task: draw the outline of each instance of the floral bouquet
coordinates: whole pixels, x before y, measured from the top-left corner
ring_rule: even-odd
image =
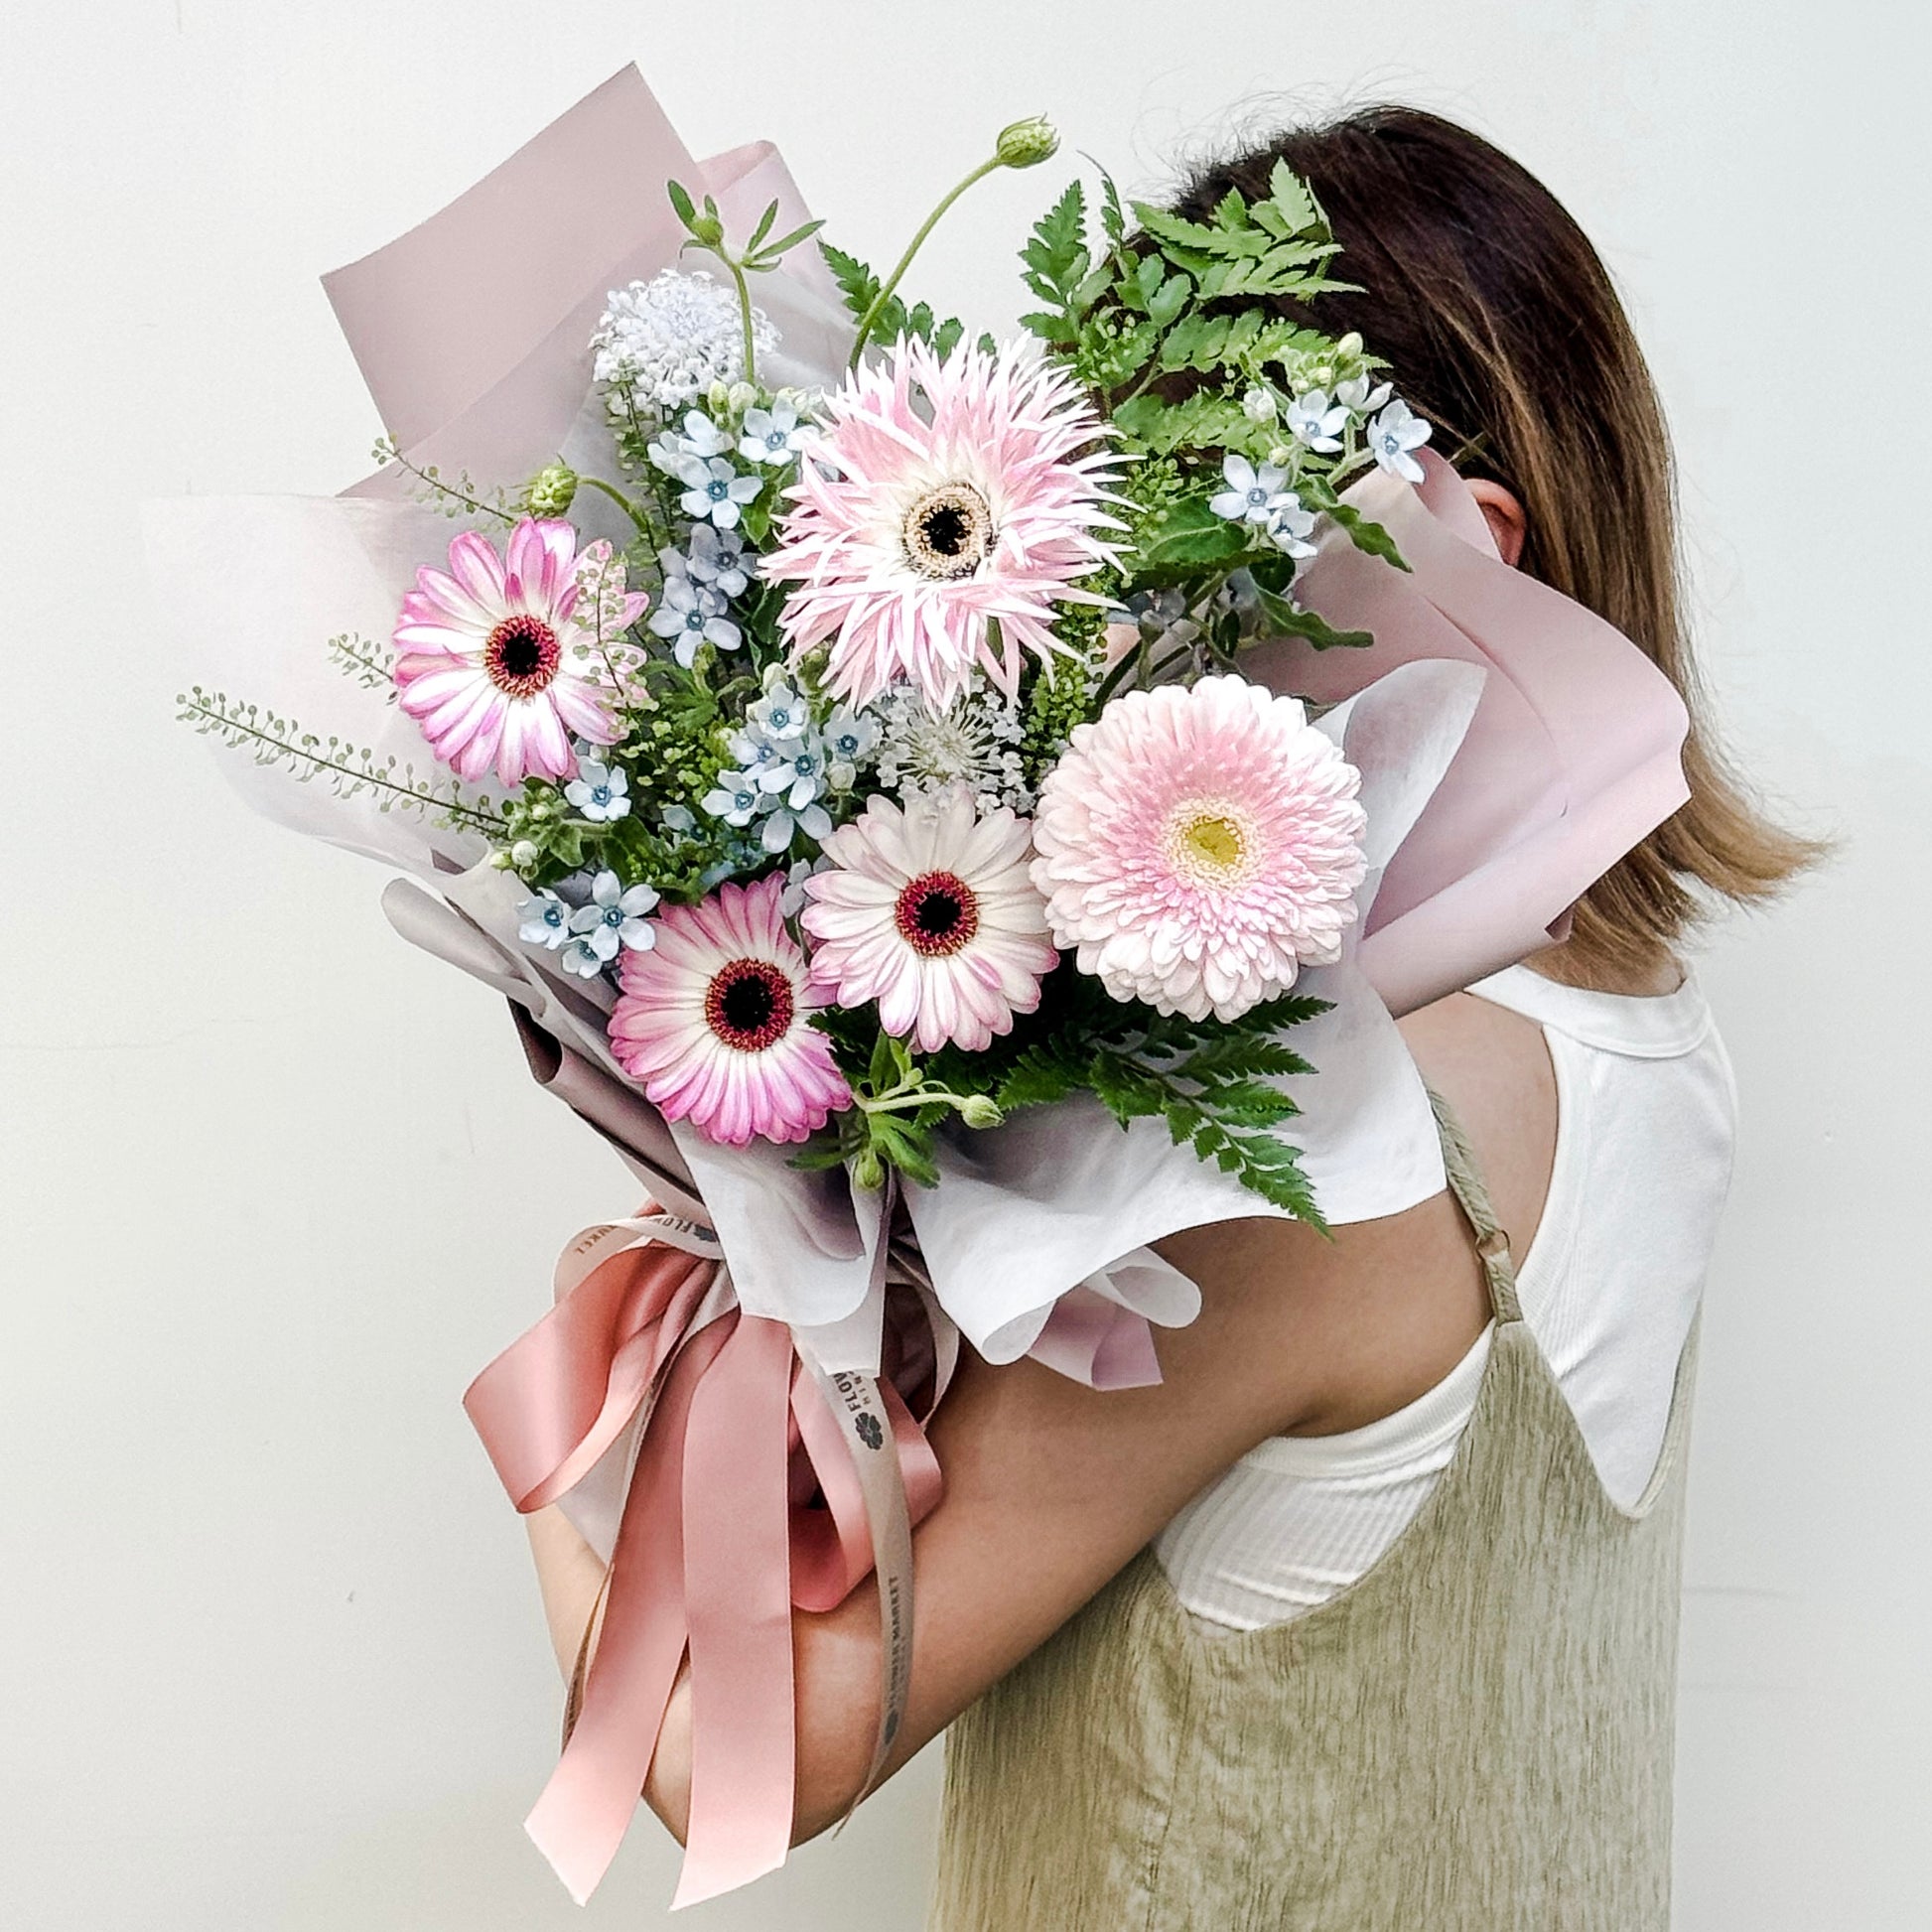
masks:
[[[530,1827],[580,1897],[596,1883],[628,1818],[680,1661],[719,1745],[699,1754],[681,1903],[782,1860],[791,1817],[788,1606],[829,1607],[876,1570],[885,1637],[877,1770],[903,1708],[911,1607],[910,1527],[941,1486],[921,1432],[964,1336],[996,1361],[1027,1352],[1100,1387],[1158,1379],[1149,1324],[1190,1320],[1199,1297],[1144,1244],[1178,1228],[1254,1212],[1335,1222],[1395,1211],[1442,1185],[1426,1101],[1389,1017],[1545,944],[1580,890],[1681,800],[1682,708],[1626,639],[1499,563],[1470,503],[1361,338],[1319,326],[1338,250],[1314,197],[1287,169],[1196,222],[1075,180],[1024,242],[1025,335],[995,342],[900,292],[925,233],[972,181],[1055,154],[1043,121],[1012,125],[883,276],[822,238],[768,148],[692,164],[628,71],[426,227],[331,282],[391,430],[369,484],[255,526],[311,603],[369,620],[330,638],[365,724],[327,738],[257,704],[194,688],[181,711],[281,777],[323,783],[333,810],[271,809],[430,877],[386,897],[397,926],[512,1000],[536,1074],[621,1151],[653,1200],[567,1249],[551,1313],[477,1381],[470,1409],[518,1507],[562,1501],[612,1566],[600,1646],[580,1670],[567,1751]],[[585,216],[548,269],[576,307],[480,324],[467,297],[508,219],[581,186]],[[150,531],[160,565],[192,577],[213,541],[205,520]],[[621,207],[612,185],[656,176],[662,209]],[[239,613],[203,612],[197,640],[234,632]]]
[[[416,472],[422,493],[472,522],[417,579],[386,642],[337,638],[342,667],[390,691],[450,776],[397,779],[229,699],[193,692],[183,714],[257,754],[483,833],[495,864],[525,885],[518,935],[580,978],[614,983],[609,1035],[618,1062],[663,1116],[722,1144],[804,1143],[798,1165],[845,1166],[865,1189],[894,1173],[936,1186],[933,1138],[945,1123],[994,1128],[1013,1110],[1091,1090],[1123,1123],[1145,1114],[1278,1207],[1314,1221],[1320,1210],[1280,1128],[1298,1108],[1269,1078],[1309,1070],[1281,1035],[1321,1009],[1293,991],[1304,968],[1337,961],[1365,869],[1359,774],[1299,700],[1244,681],[1238,656],[1258,636],[1303,636],[1318,649],[1368,644],[1298,603],[1293,585],[1322,518],[1398,568],[1389,534],[1340,498],[1349,478],[1374,465],[1415,483],[1428,428],[1395,399],[1364,344],[1278,315],[1328,290],[1335,245],[1308,190],[1283,168],[1255,206],[1233,195],[1202,224],[1103,192],[1096,233],[1076,180],[1024,248],[1031,338],[999,345],[898,296],[911,248],[889,279],[818,240],[854,319],[844,377],[819,390],[767,386],[759,367],[777,340],[753,291],[819,223],[774,236],[776,200],[736,239],[711,199],[665,184],[689,249],[723,271],[674,267],[616,291],[591,343],[612,438],[603,474],[552,463],[506,489]],[[989,168],[1044,162],[1057,140],[1039,121],[1007,128]],[[593,490],[622,512],[624,541],[583,541],[567,513]]]

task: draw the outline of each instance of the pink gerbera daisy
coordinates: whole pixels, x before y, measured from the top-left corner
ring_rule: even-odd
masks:
[[[902,808],[883,796],[872,797],[863,815],[833,831],[822,846],[830,865],[803,882],[809,901],[800,920],[815,941],[811,974],[844,1007],[877,1000],[881,1024],[891,1035],[909,1035],[927,1053],[949,1043],[977,1052],[1040,1002],[1040,977],[1056,963],[1041,899],[1029,878],[1031,824],[1003,805],[979,815],[971,789],[956,785],[939,794],[913,795]]]
[[[825,1001],[810,986],[803,951],[787,930],[779,907],[787,879],[777,873],[747,888],[730,882],[698,905],[669,906],[654,919],[655,945],[623,953],[620,995],[608,1031],[617,1059],[669,1121],[687,1120],[713,1141],[743,1147],[756,1136],[778,1142],[800,1142],[852,1103],[850,1089],[834,1060],[831,1040],[808,1022]]]
[[[1123,695],[1073,732],[1068,749],[1042,784],[1035,827],[1034,881],[1043,896],[1052,936],[1116,997],[1195,1019],[1231,1020],[1292,987],[1303,964],[1333,963],[1356,913],[1353,894],[1363,878],[1365,815],[1358,800],[1359,774],[1325,735],[1308,723],[1302,703],[1230,675]]]
[[[500,784],[512,788],[532,773],[555,779],[571,777],[578,766],[568,734],[599,745],[615,742],[619,731],[590,653],[594,639],[574,618],[580,595],[579,565],[574,527],[565,520],[523,518],[512,528],[504,557],[477,532],[462,532],[450,544],[448,574],[424,566],[403,605],[394,635],[398,656],[393,670],[400,704],[420,725],[435,754],[466,779],[477,780],[493,765]],[[633,622],[646,602],[640,594],[621,593],[610,615],[617,629]]]
[[[791,585],[780,620],[794,658],[829,644],[826,680],[834,695],[864,705],[897,680],[910,680],[935,709],[951,704],[978,665],[1013,696],[1026,650],[1041,657],[1070,649],[1053,634],[1055,604],[1104,601],[1073,586],[1116,554],[1098,532],[1120,526],[1106,507],[1115,478],[1100,442],[1103,426],[1067,374],[1017,346],[992,354],[966,344],[942,360],[922,342],[902,340],[880,364],[855,371],[827,404],[827,427],[808,449],[764,571]]]

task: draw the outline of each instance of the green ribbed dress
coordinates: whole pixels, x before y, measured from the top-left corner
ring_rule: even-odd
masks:
[[[1177,1603],[1151,1552],[1144,1552],[1074,1619],[957,1720],[948,1737],[944,1821],[931,1932],[1655,1932],[1668,1925],[1675,1678],[1686,1446],[1697,1334],[1684,1350],[1665,1444],[1644,1499],[1627,1513],[1605,1496],[1572,1413],[1519,1309],[1508,1250],[1459,1132],[1440,1107],[1451,1183],[1476,1233],[1497,1325],[1475,1410],[1454,1457],[1413,1523],[1361,1580],[1302,1618],[1247,1634],[1205,1635]]]

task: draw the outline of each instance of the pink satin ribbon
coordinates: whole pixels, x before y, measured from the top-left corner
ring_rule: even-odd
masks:
[[[722,1266],[702,1230],[663,1225],[696,1253],[655,1239],[648,1209],[639,1219],[589,1232],[559,1262],[557,1306],[476,1379],[464,1402],[514,1506],[527,1513],[566,1494],[641,1414],[643,1421],[607,1584],[605,1615],[575,1725],[526,1829],[580,1903],[600,1882],[634,1813],[683,1660],[690,1657],[692,1731],[690,1817],[676,1907],[730,1890],[782,1863],[792,1835],[795,1767],[791,1611],[832,1609],[874,1570],[874,1544],[864,1489],[845,1429],[781,1322],[747,1315],[714,1293]],[[938,1502],[941,1476],[919,1422],[890,1379],[879,1388],[911,1522]],[[900,1320],[918,1304],[895,1297]],[[903,1358],[922,1359],[916,1336]]]

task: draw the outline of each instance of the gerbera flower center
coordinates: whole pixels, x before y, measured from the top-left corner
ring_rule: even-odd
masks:
[[[788,975],[769,961],[747,957],[731,961],[712,976],[706,991],[704,1013],[709,1029],[721,1042],[741,1052],[763,1052],[789,1032],[795,1016],[795,1001]]]
[[[1165,842],[1168,857],[1175,872],[1196,886],[1222,889],[1239,883],[1251,871],[1257,848],[1256,829],[1247,814],[1225,800],[1194,800],[1183,803],[1171,816]]]
[[[899,933],[914,951],[927,958],[944,958],[961,950],[972,941],[979,928],[978,898],[970,887],[951,872],[935,871],[916,876],[901,889],[895,906],[895,922]]]
[[[983,496],[971,485],[954,483],[928,489],[915,499],[906,514],[901,534],[908,564],[922,576],[943,581],[969,576],[989,554],[993,535],[991,512]]]
[[[555,629],[530,613],[516,613],[502,620],[489,632],[483,648],[483,665],[492,685],[514,699],[534,698],[550,684],[560,665],[560,647]]]

